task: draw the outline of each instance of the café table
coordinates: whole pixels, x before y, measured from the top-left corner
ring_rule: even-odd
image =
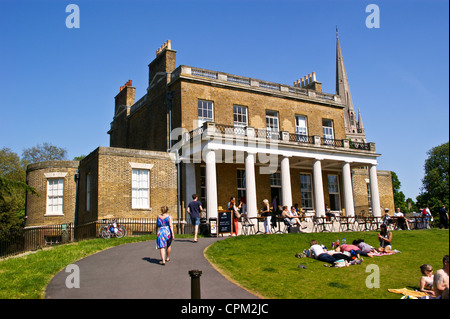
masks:
[[[254,234],[263,233],[264,233],[264,232],[260,230],[260,226],[259,226],[261,219],[264,222],[265,221],[267,217],[265,216],[258,216],[254,217],[247,217],[250,219],[256,219],[257,229],[256,233]]]

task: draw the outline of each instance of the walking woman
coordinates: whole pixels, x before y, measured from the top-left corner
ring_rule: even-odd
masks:
[[[164,266],[166,262],[170,261],[170,257],[172,240],[175,239],[174,235],[173,226],[173,222],[172,218],[168,213],[168,207],[164,205],[161,209],[161,213],[158,217],[157,222],[158,229],[157,236],[157,247],[160,251],[162,263]]]

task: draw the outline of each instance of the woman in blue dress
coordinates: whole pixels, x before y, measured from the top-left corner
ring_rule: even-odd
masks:
[[[158,217],[157,222],[158,229],[157,236],[157,249],[160,249],[160,252],[163,266],[166,262],[170,261],[171,243],[174,238],[173,225],[172,217],[168,213],[168,207],[164,205],[161,209],[161,213]]]

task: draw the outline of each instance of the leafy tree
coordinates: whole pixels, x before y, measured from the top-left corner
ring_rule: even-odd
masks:
[[[6,238],[10,235],[18,233],[23,228],[24,224],[25,200],[24,200],[26,192],[28,191],[37,196],[36,190],[25,183],[24,182],[11,180],[5,177],[0,176],[0,239]]]
[[[404,193],[400,191],[401,183],[396,173],[391,171],[393,189],[393,193],[395,209],[400,208],[402,212],[409,212]]]
[[[427,152],[428,156],[424,164],[425,174],[424,178],[422,180],[421,194],[417,198],[418,206],[424,206],[429,205],[431,212],[436,216],[439,209],[444,203],[448,208],[449,202],[449,141],[433,148]]]
[[[27,164],[40,162],[44,161],[61,160],[66,160],[67,153],[66,149],[55,146],[49,143],[43,143],[43,145],[38,144],[37,146],[29,148],[23,150],[22,157]]]
[[[10,150],[9,148],[2,148],[0,151],[0,176],[16,181],[20,181],[25,182],[26,177],[26,173],[25,168],[26,166],[24,161],[20,159],[18,155]]]

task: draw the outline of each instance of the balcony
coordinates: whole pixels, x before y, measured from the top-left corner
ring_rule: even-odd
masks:
[[[296,134],[284,131],[276,132],[265,129],[259,129],[251,127],[236,127],[228,125],[218,124],[211,122],[206,122],[200,127],[185,134],[183,138],[183,144],[199,139],[209,139],[214,137],[227,138],[235,140],[257,140],[269,142],[283,143],[290,146],[304,146],[346,150],[365,151],[370,153],[375,152],[375,143],[364,143],[354,142],[347,139],[328,139],[318,136],[311,136]]]

